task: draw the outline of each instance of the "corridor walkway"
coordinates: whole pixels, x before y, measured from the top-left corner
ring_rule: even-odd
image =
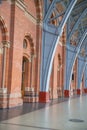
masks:
[[[81,97],[74,98],[70,98],[69,100],[59,103],[55,103],[51,105],[46,105],[46,107],[29,112],[25,114],[20,115],[9,119],[7,120],[2,120],[0,123],[0,130],[87,130],[87,96],[79,96]],[[12,109],[13,111],[14,114],[14,109]],[[1,117],[1,113],[0,115]]]

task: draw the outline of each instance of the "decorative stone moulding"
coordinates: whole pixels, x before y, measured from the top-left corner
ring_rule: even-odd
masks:
[[[34,90],[34,87],[25,87],[25,91],[24,95],[23,102],[38,102],[38,92],[37,94]]]
[[[3,54],[3,48],[0,48],[0,54]]]
[[[7,92],[7,88],[0,88],[0,94],[6,94]]]
[[[10,48],[10,42],[8,41],[2,41],[3,45],[3,47],[6,46],[4,47]]]

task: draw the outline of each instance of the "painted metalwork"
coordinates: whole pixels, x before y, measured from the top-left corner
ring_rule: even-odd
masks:
[[[78,78],[77,87],[79,90],[82,86],[81,85],[84,72],[86,65],[86,59],[85,61],[84,57],[78,56]]]
[[[80,88],[80,84],[82,79],[82,77],[84,70],[83,72],[86,62],[86,58],[87,54],[84,54],[86,55],[81,57],[81,51],[84,47],[85,52],[87,52],[86,47],[87,46],[85,41],[86,41],[87,41],[87,39],[85,40],[86,36],[86,35],[84,36],[83,34],[86,34],[87,26],[87,1],[85,0],[83,1],[77,1],[77,2],[72,12],[72,13],[69,18],[67,24],[67,41],[66,58],[66,62],[65,79],[65,88],[63,89],[67,89],[69,90],[70,88],[71,78],[74,65],[75,61],[78,58],[78,69],[77,74],[78,74],[77,79],[78,83],[78,87]],[[83,41],[80,40],[83,39]],[[80,57],[79,59],[78,57],[79,57]],[[84,60],[81,60],[82,59]]]
[[[43,36],[42,51],[42,56],[41,60],[42,58],[41,65],[41,76],[40,87],[40,91],[48,91],[49,87],[49,83],[51,71],[53,60],[57,46],[59,42],[60,37],[63,31],[63,29],[73,9],[77,1],[78,0],[74,0],[70,1],[72,0],[69,1],[69,5],[65,12],[65,13],[59,25],[55,27],[54,26],[50,26],[48,23],[49,19],[49,17],[52,13],[52,11],[54,8],[54,4],[57,4],[55,3],[60,1],[58,0],[53,0],[48,9],[48,12],[47,10],[43,11],[45,12],[45,15],[43,25]],[[47,1],[46,3],[46,0],[44,5],[46,5]]]
[[[66,79],[65,80],[65,85],[64,89],[69,90],[71,81],[71,78],[72,74],[75,61],[79,53],[83,43],[84,43],[84,41],[87,36],[87,29],[86,29],[81,38],[80,39],[80,40],[77,46],[71,46],[70,43],[67,47],[66,52],[66,58],[67,56],[66,63],[66,76],[64,76],[68,78]]]
[[[69,43],[72,35],[77,28],[80,23],[82,18],[85,17],[86,13],[87,15],[87,7],[82,13],[77,21],[72,29],[72,30],[69,34],[67,41]]]
[[[87,65],[86,63],[84,74],[84,85],[86,89],[87,87]]]

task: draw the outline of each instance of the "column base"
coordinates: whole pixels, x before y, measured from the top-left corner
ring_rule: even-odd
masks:
[[[7,88],[0,88],[0,94],[6,94],[7,92]]]
[[[57,90],[55,88],[52,93],[52,99],[57,99],[58,97]]]
[[[87,93],[87,88],[84,88],[84,93]]]
[[[69,90],[64,90],[64,97],[69,97]]]
[[[23,101],[21,97],[21,93],[19,97],[19,93],[14,93],[12,94],[0,94],[0,108],[10,108],[19,106],[23,105]]]
[[[58,97],[63,97],[63,91],[61,86],[60,89],[59,87],[57,91]]]
[[[81,90],[79,89],[77,89],[77,95],[80,95],[81,94]]]
[[[23,102],[29,103],[30,101],[30,103],[34,102],[38,102],[38,94],[35,92],[30,91],[26,91],[23,98]]]
[[[41,103],[45,103],[50,101],[49,98],[49,92],[40,92],[39,95],[39,102]]]

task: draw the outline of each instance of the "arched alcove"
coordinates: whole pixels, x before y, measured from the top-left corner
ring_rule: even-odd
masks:
[[[7,62],[6,58],[7,60],[7,52],[8,54],[6,47],[8,48],[9,43],[8,40],[8,32],[5,21],[0,15],[0,87],[1,89],[5,87],[7,87],[6,79],[7,69],[7,65],[6,67]]]

